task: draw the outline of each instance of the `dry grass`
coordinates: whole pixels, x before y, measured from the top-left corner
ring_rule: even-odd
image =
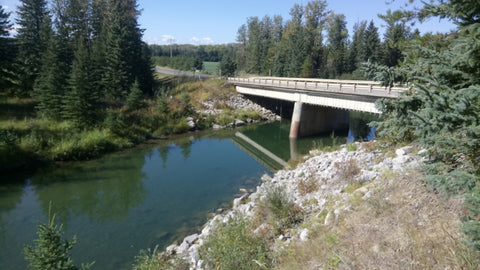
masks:
[[[312,227],[311,239],[306,242],[299,242],[292,245],[288,250],[286,255],[280,257],[276,269],[478,269],[478,254],[473,252],[464,245],[464,237],[459,230],[461,223],[459,215],[462,211],[461,201],[457,199],[444,200],[429,192],[416,179],[423,177],[417,172],[410,172],[403,175],[391,176],[384,176],[375,182],[376,191],[374,196],[354,206],[352,211],[345,213],[338,225],[326,226],[320,223]]]

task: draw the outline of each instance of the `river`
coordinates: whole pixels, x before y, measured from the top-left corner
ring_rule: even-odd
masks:
[[[277,160],[287,161],[292,157],[304,154],[313,147],[330,145],[334,142],[340,144],[353,139],[352,130],[336,134],[339,139],[332,139],[331,134],[297,140],[294,152],[288,138],[289,122],[284,121],[219,131],[196,132],[174,137],[167,140],[155,141],[126,151],[110,154],[94,161],[63,163],[29,174],[22,173],[3,175],[0,184],[0,269],[7,270],[25,269],[27,264],[23,257],[23,246],[33,244],[38,224],[47,222],[50,203],[58,221],[63,224],[66,239],[71,239],[75,234],[78,240],[71,253],[75,264],[96,261],[92,269],[130,269],[135,256],[142,249],[153,248],[158,245],[160,249],[188,235],[198,231],[212,214],[229,207],[233,198],[240,195],[240,189],[254,190],[263,174],[271,174],[282,165]],[[370,130],[361,124],[362,128],[354,127],[368,135]],[[359,125],[356,119],[351,126]]]

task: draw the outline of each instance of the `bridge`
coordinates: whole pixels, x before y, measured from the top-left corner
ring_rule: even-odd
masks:
[[[396,86],[390,87],[381,86],[380,82],[367,81],[290,78],[268,77],[256,77],[244,78],[232,77],[226,79],[236,86],[237,92],[243,94],[283,100],[294,102],[294,107],[290,132],[290,137],[295,138],[299,136],[305,136],[341,128],[348,126],[348,120],[349,110],[359,111],[378,114],[380,113],[375,106],[375,101],[381,98],[397,98],[403,92],[408,88]]]

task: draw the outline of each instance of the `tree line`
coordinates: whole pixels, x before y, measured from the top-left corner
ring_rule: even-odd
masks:
[[[139,13],[136,0],[52,0],[49,6],[46,0],[20,0],[17,17],[18,33],[14,38],[8,37],[8,31],[12,26],[8,19],[10,14],[1,9],[1,32],[2,52],[6,57],[2,57],[1,66],[2,77],[0,88],[18,96],[32,96],[38,101],[37,109],[39,114],[46,118],[71,120],[81,125],[93,125],[101,101],[106,104],[123,103],[139,93],[152,94],[153,78],[149,48],[142,40],[143,31],[137,23]]]
[[[249,17],[246,23],[239,28],[237,34],[237,42],[239,47],[236,52],[235,59],[238,69],[254,74],[292,77],[347,78],[364,78],[359,70],[361,63],[366,61],[393,66],[397,65],[402,58],[403,43],[417,35],[418,31],[412,31],[400,11],[394,12],[389,11],[384,15],[378,16],[385,21],[386,27],[383,43],[380,38],[377,26],[372,22],[362,21],[355,24],[353,33],[350,40],[348,32],[346,19],[343,14],[337,14],[329,10],[325,0],[315,0],[309,2],[305,5],[295,4],[290,11],[291,18],[285,22],[281,15],[271,17],[267,15],[262,18],[254,17]]]

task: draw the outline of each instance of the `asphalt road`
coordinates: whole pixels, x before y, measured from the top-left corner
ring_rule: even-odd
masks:
[[[176,70],[163,68],[159,67],[155,67],[155,71],[159,73],[184,77],[193,77],[203,80],[210,78],[214,78],[216,76],[208,75],[204,75],[197,72],[189,72]]]

